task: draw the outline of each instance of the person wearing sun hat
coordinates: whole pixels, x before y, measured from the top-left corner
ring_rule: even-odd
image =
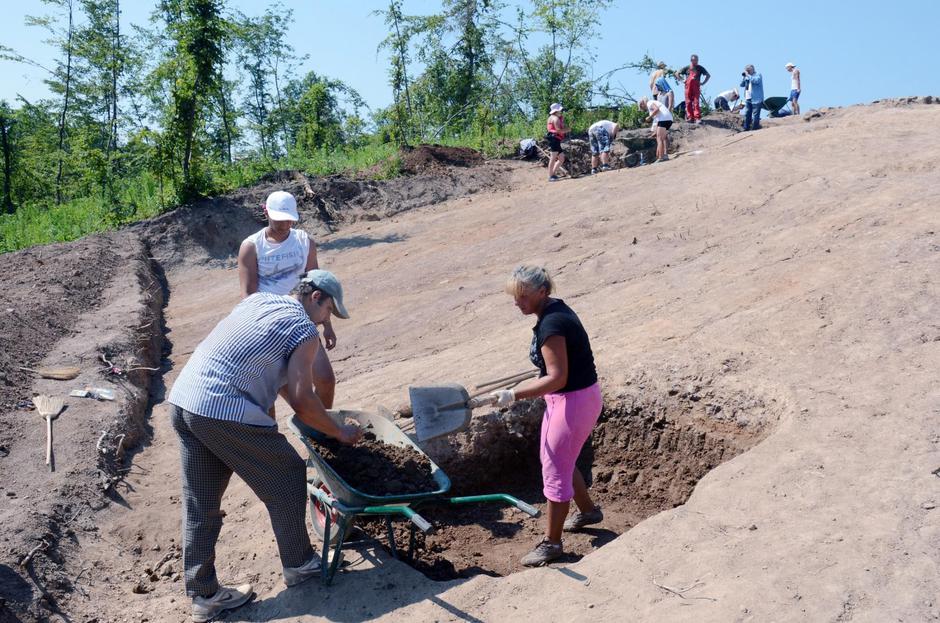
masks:
[[[800,115],[800,110],[798,100],[801,93],[801,86],[800,71],[793,62],[787,62],[785,68],[791,75],[791,87],[789,97],[788,97],[793,115]]]
[[[307,271],[318,268],[317,246],[304,230],[295,227],[299,219],[296,198],[289,192],[278,190],[269,194],[264,205],[264,210],[268,220],[268,225],[244,240],[239,248],[238,263],[241,294],[244,298],[256,292],[266,292],[283,295],[289,293],[298,282],[300,275]],[[326,351],[334,349],[338,338],[328,317],[323,326],[322,336],[325,348],[319,350],[313,372],[314,384],[318,395],[327,409],[332,408],[335,394],[335,373]]]
[[[569,130],[565,124],[563,116],[563,106],[559,103],[552,103],[550,107],[549,116],[547,120],[547,130],[546,139],[548,143],[550,153],[548,167],[549,181],[553,182],[558,180],[557,171],[564,163],[565,157],[561,144],[565,139]]]
[[[233,473],[238,475],[266,506],[277,546],[285,584],[293,586],[320,574],[321,560],[313,550],[306,526],[306,462],[277,428],[277,423],[269,414],[278,393],[285,398],[302,422],[346,444],[356,444],[363,433],[356,425],[335,423],[312,388],[313,363],[321,347],[317,327],[332,315],[348,319],[341,283],[331,272],[315,269],[302,274],[290,296],[259,292],[246,297],[199,344],[173,384],[168,397],[171,422],[180,442],[183,517],[182,524],[184,583],[186,593],[192,600],[193,621],[210,621],[223,612],[248,603],[253,592],[250,583],[235,587],[221,586],[216,575],[215,550],[222,523],[221,501]],[[261,539],[262,526],[254,525],[254,538]]]

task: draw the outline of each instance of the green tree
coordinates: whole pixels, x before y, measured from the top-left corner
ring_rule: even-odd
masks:
[[[172,57],[164,59],[163,67],[172,77],[171,93],[172,109],[168,128],[173,150],[179,159],[181,174],[179,193],[182,200],[191,200],[208,187],[206,164],[202,162],[200,139],[205,137],[204,133],[207,111],[212,99],[218,92],[219,68],[224,61],[223,38],[227,30],[227,23],[222,14],[223,0],[161,0],[160,7],[169,37],[172,41]]]
[[[532,0],[533,9],[528,14],[519,8],[515,29],[519,67],[515,75],[515,89],[532,113],[539,114],[548,110],[548,106],[555,101],[563,101],[566,109],[577,112],[589,104],[592,84],[588,77],[588,69],[594,59],[589,43],[592,34],[600,28],[602,11],[611,4],[611,0]],[[534,31],[548,36],[548,43],[540,47],[534,57],[525,46]]]
[[[402,145],[408,145],[412,132],[412,126],[415,122],[408,77],[408,66],[411,60],[410,45],[415,32],[414,20],[403,15],[400,0],[391,0],[386,11],[378,10],[373,13],[383,16],[389,28],[389,35],[378,45],[378,52],[388,48],[391,54],[391,63],[389,71],[390,85],[392,86],[394,102],[389,115],[394,125],[393,140]]]
[[[336,148],[357,140],[362,130],[359,111],[366,106],[360,95],[343,82],[322,77],[310,71],[302,80],[291,81],[286,85],[281,106],[272,113],[280,125],[286,128],[288,146],[304,154],[310,154],[322,148]]]

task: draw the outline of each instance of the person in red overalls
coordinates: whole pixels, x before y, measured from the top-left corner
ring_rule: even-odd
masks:
[[[700,101],[701,87],[705,85],[710,78],[710,73],[702,66],[698,64],[698,55],[692,54],[690,60],[690,64],[682,68],[676,75],[678,80],[685,83],[685,94],[686,120],[693,123],[701,123],[701,118]]]

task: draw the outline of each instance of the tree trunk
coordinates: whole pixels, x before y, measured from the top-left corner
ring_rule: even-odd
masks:
[[[232,133],[227,105],[227,100],[225,90],[224,78],[220,73],[218,78],[219,84],[219,93],[220,105],[224,130],[226,139],[226,156],[228,165],[232,163]]]
[[[112,42],[111,57],[110,61],[111,71],[110,98],[111,98],[108,123],[108,137],[106,147],[106,175],[105,186],[109,201],[114,199],[114,186],[115,170],[113,157],[117,150],[118,104],[118,79],[122,55],[120,37],[120,0],[114,0],[113,5],[114,29],[114,38]]]
[[[6,214],[12,214],[16,211],[12,201],[11,191],[12,177],[12,149],[9,142],[8,129],[10,121],[0,112],[0,143],[2,143],[3,163],[4,188],[3,201],[3,209]]]
[[[58,163],[56,181],[56,205],[62,204],[62,183],[64,163],[63,153],[64,149],[66,132],[66,121],[70,98],[71,76],[72,48],[73,24],[73,5],[72,0],[68,0],[67,4],[69,16],[69,21],[66,48],[67,57],[66,68],[64,101],[59,126],[58,155]]]

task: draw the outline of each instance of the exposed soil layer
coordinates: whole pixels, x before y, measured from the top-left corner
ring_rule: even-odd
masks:
[[[429,145],[425,144],[412,148],[403,148],[400,153],[401,165],[401,171],[406,174],[413,175],[437,171],[451,167],[470,167],[479,165],[483,163],[483,157],[481,153],[473,149],[461,147],[450,147],[439,145]]]
[[[94,236],[71,243],[56,244],[24,250],[5,255],[0,265],[0,281],[5,285],[0,291],[0,417],[19,406],[25,406],[30,398],[34,375],[19,368],[35,368],[56,341],[74,332],[74,322],[78,316],[98,305],[103,291],[117,271],[123,267],[122,258],[108,238]],[[76,364],[74,360],[61,364]],[[0,426],[5,432],[10,426]]]
[[[156,259],[166,271],[180,264],[220,263],[233,264],[241,241],[267,224],[262,207],[266,198],[274,190],[285,190],[297,197],[300,225],[319,245],[321,236],[335,232],[341,227],[359,221],[377,221],[400,213],[483,191],[507,190],[514,164],[505,162],[478,162],[479,166],[470,166],[477,152],[461,157],[459,149],[445,148],[459,153],[451,159],[466,163],[456,167],[445,165],[442,159],[438,165],[424,167],[413,175],[387,180],[353,179],[341,176],[317,177],[305,175],[297,171],[284,171],[269,175],[253,187],[236,190],[227,195],[202,200],[151,220],[134,225],[131,229],[149,241]],[[395,239],[360,239],[343,243],[324,243],[324,249],[366,245],[381,242],[395,242]]]
[[[431,463],[427,456],[410,447],[386,444],[378,440],[372,432],[366,432],[361,441],[354,446],[345,445],[328,438],[318,443],[318,452],[343,479],[351,487],[369,495],[384,496],[419,493],[435,491],[438,487],[431,473]]]
[[[749,449],[769,432],[767,407],[758,399],[739,397],[723,400],[707,389],[694,385],[683,389],[673,388],[662,399],[619,401],[604,411],[578,463],[594,499],[604,510],[605,520],[600,524],[564,537],[566,555],[558,562],[571,563],[616,538],[644,518],[685,503],[698,481],[717,465]],[[414,566],[433,580],[449,580],[482,574],[501,576],[521,570],[518,559],[536,544],[543,534],[545,518],[533,519],[512,508],[493,503],[455,506],[425,506],[419,512],[436,526],[433,532],[419,537]],[[485,444],[472,443],[440,462],[454,483],[454,494],[508,493],[545,510],[537,443],[542,401],[535,401],[491,418],[473,436],[486,438]],[[378,539],[384,535],[384,526],[373,522],[362,527]],[[407,544],[408,524],[397,524],[396,543]],[[509,430],[501,421],[512,419],[523,429]],[[472,454],[462,454],[469,447]]]
[[[43,620],[60,609],[59,599],[72,590],[72,579],[66,566],[78,534],[96,531],[93,513],[107,504],[105,496],[120,500],[113,487],[127,471],[121,468],[124,456],[147,431],[145,416],[153,372],[159,369],[163,341],[160,313],[164,298],[161,281],[148,257],[147,247],[135,235],[103,234],[67,244],[50,245],[6,255],[0,263],[0,274],[7,286],[0,295],[0,357],[3,361],[0,412],[0,486],[5,504],[0,507],[0,536],[6,547],[0,554],[0,621],[15,616]],[[27,401],[36,392],[65,398],[66,408],[55,421],[53,472],[43,463],[44,428]],[[16,367],[63,364],[76,365],[82,370],[76,379],[68,381],[36,379]],[[104,402],[67,396],[70,389],[95,386],[113,389],[117,400]],[[103,358],[117,366],[109,369]]]

